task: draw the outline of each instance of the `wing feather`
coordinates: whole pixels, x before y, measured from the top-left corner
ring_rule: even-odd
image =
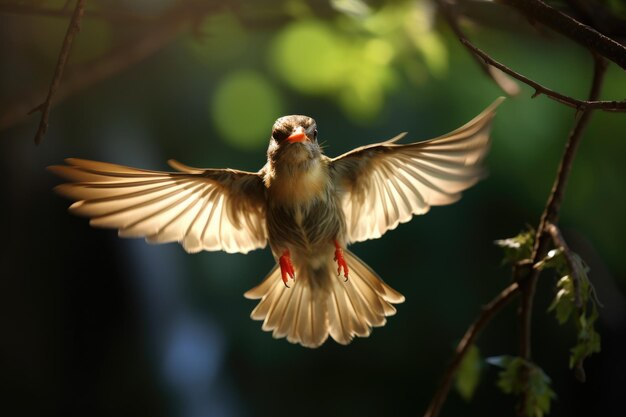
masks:
[[[476,117],[463,126],[447,134],[431,140],[408,144],[396,143],[404,134],[382,143],[361,147],[331,160],[331,174],[342,193],[342,206],[346,219],[349,242],[355,242],[379,237],[399,224],[410,220],[412,216],[426,213],[433,206],[450,204],[460,199],[462,191],[473,185],[485,175],[481,164],[489,148],[491,123],[497,107],[504,99],[499,98]]]
[[[151,243],[180,242],[187,251],[196,252],[203,250],[223,250],[227,252],[245,252],[266,246],[267,236],[265,221],[265,190],[260,173],[252,173],[241,171],[192,168],[175,161],[168,162],[180,172],[166,172],[143,170],[109,163],[69,158],[66,165],[49,167],[52,172],[73,182],[59,185],[54,189],[59,193],[76,201],[69,207],[72,213],[90,218],[90,224],[97,227],[116,228],[122,237],[144,237]]]

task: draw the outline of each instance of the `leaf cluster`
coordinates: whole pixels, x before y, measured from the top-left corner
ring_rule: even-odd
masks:
[[[531,258],[535,240],[535,232],[533,229],[529,229],[520,233],[516,236],[509,238],[494,241],[497,246],[501,247],[504,251],[504,258],[503,263],[515,264],[521,261],[526,260]]]
[[[503,368],[499,375],[497,385],[505,394],[526,395],[526,401],[520,403],[519,407],[524,407],[520,414],[530,417],[542,417],[550,412],[551,401],[557,396],[550,386],[551,380],[540,367],[535,364],[515,356],[504,355],[486,359],[488,363]]]
[[[598,301],[588,276],[589,269],[584,263],[580,256],[573,252],[566,254],[564,250],[559,248],[550,251],[547,257],[537,265],[542,269],[553,268],[560,277],[556,285],[556,295],[547,311],[554,311],[558,323],[562,325],[568,322],[574,322],[577,330],[577,342],[570,352],[569,367],[575,369],[576,377],[583,382],[585,378],[583,366],[583,361],[592,354],[601,351],[601,339],[594,325],[599,316],[598,307]]]

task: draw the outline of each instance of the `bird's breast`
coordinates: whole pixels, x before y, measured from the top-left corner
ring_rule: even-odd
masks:
[[[313,201],[326,198],[327,189],[330,185],[330,179],[327,166],[319,159],[314,159],[301,164],[285,165],[277,167],[271,180],[268,185],[269,196],[272,204],[289,205],[305,205]]]
[[[309,165],[306,170],[278,171],[269,186],[268,191],[267,223],[269,242],[274,252],[279,254],[286,249],[291,249],[292,254],[301,253],[309,257],[313,254],[334,250],[333,239],[343,240],[345,221],[340,202],[329,176],[327,164],[322,160]]]

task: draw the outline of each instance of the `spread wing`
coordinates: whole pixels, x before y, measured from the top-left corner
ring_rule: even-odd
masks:
[[[484,174],[481,164],[488,150],[490,142],[489,135],[492,121],[497,107],[504,98],[499,98],[479,115],[463,126],[438,138],[411,144],[396,144],[405,134],[382,143],[361,147],[331,160],[331,173],[335,181],[344,192],[342,204],[346,219],[349,241],[354,242],[377,238],[400,223],[408,222],[413,215],[424,214],[433,206],[453,203],[461,197],[461,192],[476,183]]]
[[[88,217],[92,226],[118,229],[121,237],[144,237],[151,243],[180,242],[187,252],[223,250],[230,253],[239,252],[243,253],[266,246],[267,234],[265,223],[265,188],[259,174],[233,170],[201,169],[188,167],[175,161],[169,161],[170,165],[180,172],[162,172],[137,169],[108,163],[77,159],[66,159],[67,165],[51,166],[49,170],[73,182],[59,185],[55,189],[58,193],[77,201],[70,206],[70,212]]]

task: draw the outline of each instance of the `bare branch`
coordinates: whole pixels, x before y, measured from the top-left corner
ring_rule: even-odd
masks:
[[[61,50],[58,59],[55,69],[53,78],[50,85],[47,96],[44,102],[30,111],[30,113],[40,110],[42,114],[36,135],[34,140],[37,145],[41,142],[48,128],[48,122],[52,98],[59,86],[68,57],[76,34],[80,29],[80,23],[84,10],[84,4],[85,0],[77,0],[71,20],[68,26]]]
[[[535,93],[533,94],[533,98],[540,94],[542,94],[556,101],[578,110],[587,109],[597,109],[607,111],[626,112],[626,101],[607,101],[587,100],[581,100],[570,97],[548,88],[517,72],[511,69],[505,65],[495,60],[486,53],[474,45],[466,38],[459,39],[464,45],[488,64],[493,66],[535,89]]]
[[[531,20],[538,22],[567,37],[585,47],[614,62],[624,69],[626,69],[626,47],[614,40],[602,34],[593,28],[584,24],[552,7],[540,0],[498,0],[502,3],[518,9]]]
[[[455,377],[459,367],[467,351],[477,337],[480,332],[490,321],[519,291],[519,287],[518,283],[514,282],[499,293],[495,298],[482,308],[482,311],[465,333],[462,339],[455,349],[455,353],[444,374],[437,391],[423,417],[437,417],[443,405],[446,400],[452,383]]]
[[[458,17],[446,0],[436,0],[439,8],[451,29],[463,44],[472,52],[471,55],[476,61],[487,76],[491,78],[498,87],[509,96],[519,95],[520,89],[516,82],[512,80],[499,70],[490,65],[478,56],[464,41],[469,42],[458,24]]]

